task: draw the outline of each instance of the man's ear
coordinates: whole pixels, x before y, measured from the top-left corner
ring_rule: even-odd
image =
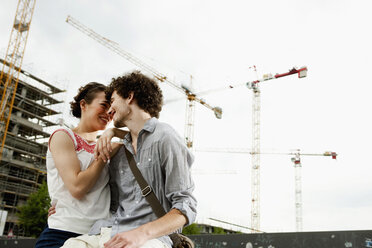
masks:
[[[127,99],[128,99],[128,102],[129,104],[133,102],[134,98],[134,92],[130,92]]]

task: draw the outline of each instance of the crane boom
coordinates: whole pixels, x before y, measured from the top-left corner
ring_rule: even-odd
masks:
[[[198,98],[194,93],[189,90],[182,87],[172,81],[166,76],[159,72],[155,69],[149,65],[141,61],[128,52],[119,47],[118,44],[100,35],[91,29],[82,24],[72,17],[68,15],[66,22],[90,37],[119,55],[127,59],[128,61],[152,74],[157,80],[161,82],[165,82],[172,87],[181,92],[185,94],[187,98],[197,102],[211,110],[214,111],[216,118],[221,119],[222,115],[222,109],[218,107],[214,107],[207,103],[202,99]]]
[[[236,148],[232,147],[228,148],[216,148],[210,147],[212,148],[195,148],[195,151],[202,152],[211,152],[216,153],[214,152],[223,153],[229,153],[248,154],[252,154],[254,153],[252,149],[248,148]],[[311,156],[332,156],[333,160],[334,159],[339,155],[335,152],[330,151],[326,151],[322,153],[302,153],[301,151],[300,155]],[[276,152],[264,151],[260,151],[260,154],[271,155],[295,155],[299,153],[298,150],[297,151],[285,152]]]

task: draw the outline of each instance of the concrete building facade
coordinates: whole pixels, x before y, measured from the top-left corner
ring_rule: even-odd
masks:
[[[6,139],[0,164],[0,205],[1,215],[6,215],[6,221],[2,228],[0,224],[0,234],[6,235],[11,231],[17,235],[22,236],[22,229],[17,223],[17,217],[16,215],[18,207],[25,204],[30,194],[36,191],[41,183],[46,180],[46,162],[45,158],[47,150],[47,144],[48,138],[53,127],[57,125],[58,117],[61,117],[60,112],[62,100],[61,94],[65,91],[23,70],[21,71]],[[0,60],[1,64],[5,63],[4,60]],[[0,216],[0,219],[5,216]]]

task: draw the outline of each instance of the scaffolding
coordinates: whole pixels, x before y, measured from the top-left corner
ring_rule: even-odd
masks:
[[[11,116],[2,156],[0,163],[0,210],[8,212],[3,235],[7,235],[10,230],[16,235],[23,236],[23,228],[17,224],[17,208],[25,204],[30,194],[36,191],[42,182],[46,180],[46,162],[47,142],[52,128],[57,125],[60,115],[63,101],[61,93],[65,91],[41,79],[20,68],[20,76],[17,88]],[[9,66],[4,60],[0,59],[1,64],[5,66]],[[0,92],[3,92],[3,86],[1,86]]]

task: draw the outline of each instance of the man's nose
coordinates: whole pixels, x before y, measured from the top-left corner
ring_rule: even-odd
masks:
[[[111,115],[113,111],[112,107],[110,106],[108,110],[107,109],[107,114]]]
[[[111,119],[112,119],[115,113],[115,111],[110,107],[107,113]]]

